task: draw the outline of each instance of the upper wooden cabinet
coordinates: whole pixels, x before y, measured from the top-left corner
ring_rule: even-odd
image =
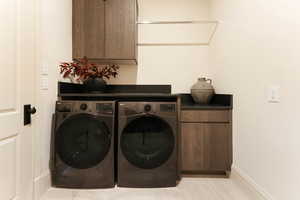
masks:
[[[111,63],[116,64],[136,64],[137,52],[137,27],[136,23],[137,19],[137,5],[136,0],[73,0],[73,58],[81,58],[85,56],[90,60],[94,62],[109,64]]]

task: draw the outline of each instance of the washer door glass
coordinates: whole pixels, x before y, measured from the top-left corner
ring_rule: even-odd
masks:
[[[57,130],[57,136],[56,143],[57,151],[62,161],[73,168],[84,169],[90,168],[95,166],[101,162],[105,157],[109,151],[111,142],[111,135],[107,127],[104,122],[98,119],[94,116],[89,114],[78,114],[71,117],[67,119],[61,124]]]
[[[175,141],[172,129],[167,122],[158,117],[154,116],[144,116],[133,120],[126,126],[122,133],[121,138],[121,149],[125,157],[129,162],[137,167],[144,169],[151,169],[159,167],[167,161],[171,155],[173,151],[175,145]]]

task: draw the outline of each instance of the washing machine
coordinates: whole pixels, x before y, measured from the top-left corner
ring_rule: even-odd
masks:
[[[177,116],[177,102],[118,102],[118,179],[117,185],[120,187],[147,188],[174,187],[176,186],[177,178],[177,158],[177,147],[178,135],[177,125],[178,121]]]
[[[50,163],[52,182],[52,186],[56,187],[65,188],[92,189],[103,188],[109,188],[114,187],[115,183],[114,172],[114,124],[115,102],[109,101],[90,102],[86,101],[58,101],[56,104],[56,112],[53,118],[52,136],[51,143],[51,159]]]

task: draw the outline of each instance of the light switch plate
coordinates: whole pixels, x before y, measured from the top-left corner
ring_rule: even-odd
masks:
[[[41,75],[48,75],[49,71],[48,65],[44,64],[43,66],[42,64],[41,71]]]
[[[270,86],[268,89],[268,102],[271,103],[279,103],[280,101],[280,86]]]
[[[41,79],[41,90],[48,90],[49,86],[49,81],[48,76],[42,76]]]

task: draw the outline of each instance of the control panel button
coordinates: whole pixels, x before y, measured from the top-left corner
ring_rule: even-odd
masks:
[[[145,105],[144,110],[146,112],[150,112],[152,108],[151,105]]]
[[[80,105],[80,109],[84,111],[87,110],[88,107],[87,104],[84,103]]]

